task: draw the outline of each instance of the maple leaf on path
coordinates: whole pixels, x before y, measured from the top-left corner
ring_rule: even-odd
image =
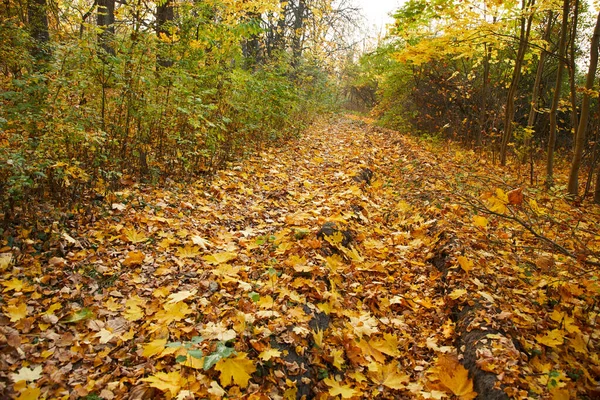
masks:
[[[11,374],[11,378],[14,382],[25,381],[32,382],[40,378],[42,373],[42,368],[41,364],[33,369],[30,369],[26,367],[21,368],[18,373]]]
[[[392,364],[380,365],[382,364],[376,364],[369,368],[369,376],[374,383],[385,386],[391,389],[401,390],[406,388],[406,383],[409,381],[410,377],[406,374],[401,373],[396,365]]]
[[[187,246],[180,248],[177,249],[177,256],[183,258],[193,258],[200,254],[200,248],[196,246],[185,245]]]
[[[127,254],[125,260],[121,263],[125,266],[128,266],[141,265],[145,258],[145,256],[143,252],[139,251],[132,251]]]
[[[144,233],[138,232],[134,229],[125,229],[124,232],[125,237],[133,244],[145,242],[149,239],[145,236]]]
[[[203,250],[207,250],[207,248],[212,246],[212,243],[198,235],[195,235],[191,237],[192,242],[196,245],[200,246]]]
[[[141,381],[148,382],[150,386],[158,389],[164,392],[170,392],[171,396],[176,396],[177,394],[185,383],[183,379],[178,371],[175,371],[167,373],[161,372],[157,372],[156,374],[146,378],[141,379]]]
[[[248,382],[251,377],[251,374],[256,371],[256,367],[252,361],[247,359],[247,353],[238,353],[236,357],[223,359],[217,362],[215,369],[220,372],[220,381],[222,386],[227,386],[233,383],[243,388],[248,387]]]
[[[347,385],[342,385],[335,380],[330,378],[327,378],[322,381],[330,387],[329,392],[330,396],[336,396],[340,395],[343,398],[350,398],[361,395],[360,391]]]
[[[148,358],[160,353],[164,350],[167,342],[166,338],[162,339],[157,339],[144,345],[142,354],[144,357],[148,357]]]
[[[2,285],[6,288],[2,291],[5,292],[12,290],[16,292],[21,292],[24,286],[24,282],[16,278],[11,279],[13,280],[2,282]]]
[[[439,357],[437,364],[438,378],[443,385],[454,394],[464,400],[470,400],[474,398],[479,394],[473,390],[473,381],[468,376],[468,371],[458,360],[457,356],[448,354]]]
[[[168,299],[167,304],[178,303],[176,302],[182,301],[190,297],[195,295],[197,292],[196,288],[191,291],[185,290],[169,295],[167,301]]]
[[[540,334],[536,336],[536,340],[540,343],[546,346],[554,348],[559,346],[563,344],[564,340],[564,334],[565,332],[559,329],[555,329],[545,334],[547,335],[542,335]]]
[[[280,350],[270,348],[261,352],[258,357],[262,360],[264,361],[268,361],[273,358],[278,358],[282,355]]]
[[[24,390],[20,393],[19,397],[16,398],[16,400],[38,400],[40,397],[41,393],[41,389],[36,387],[28,387],[28,388]]]
[[[207,263],[212,264],[221,264],[236,258],[238,254],[231,252],[223,252],[221,253],[217,253],[210,255],[204,256],[203,258]]]
[[[10,318],[10,322],[17,322],[26,317],[27,315],[27,308],[26,303],[22,302],[17,305],[13,304],[9,305],[5,308],[4,309],[6,313]]]
[[[473,261],[463,256],[459,256],[457,260],[461,268],[467,273],[471,271],[474,265]]]

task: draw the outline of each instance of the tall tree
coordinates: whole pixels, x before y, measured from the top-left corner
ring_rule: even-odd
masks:
[[[541,83],[545,65],[545,61],[547,54],[547,50],[543,49],[540,53],[538,63],[535,80],[533,88],[531,101],[527,124],[526,130],[525,143],[526,154],[530,161],[530,181],[532,185],[534,177],[533,174],[533,149],[531,144],[532,142],[533,128],[535,120],[539,107]],[[545,32],[544,31],[543,40],[545,43],[549,43],[551,33],[554,19],[552,10],[549,9]]]
[[[561,94],[566,47],[568,23],[569,12],[570,4],[569,0],[563,0],[562,20],[560,34],[558,54],[558,66],[556,80],[550,114],[550,128],[548,144],[546,167],[546,185],[550,187],[553,183],[554,151],[556,142],[557,120],[557,112]]]
[[[156,14],[156,33],[160,40],[164,38],[168,38],[171,36],[170,25],[174,19],[174,12],[172,0],[162,0],[157,3]],[[172,60],[167,56],[159,52],[157,59],[157,65],[160,67],[168,67],[172,65]]]
[[[512,136],[514,115],[515,113],[515,99],[521,75],[522,66],[528,46],[528,42],[533,18],[533,12],[532,8],[536,0],[522,0],[521,20],[520,29],[519,45],[512,77],[508,91],[505,109],[504,124],[504,132],[502,138],[500,157],[501,166],[506,164],[508,144]]]
[[[33,42],[32,54],[36,59],[41,60],[47,59],[50,54],[50,51],[47,45],[50,39],[47,12],[47,0],[30,0],[27,9],[29,30],[34,43]]]
[[[578,125],[575,143],[574,153],[569,176],[568,189],[569,194],[576,196],[578,193],[579,182],[578,181],[578,175],[581,164],[584,149],[586,141],[586,132],[589,118],[591,97],[591,92],[593,87],[598,64],[598,47],[600,43],[600,14],[599,12],[591,41],[590,60],[581,107],[581,114]]]
[[[114,54],[114,47],[112,43],[115,31],[114,25],[115,21],[115,17],[114,13],[115,9],[115,0],[96,0],[97,4],[97,24],[101,31],[99,38],[100,47],[109,54]]]

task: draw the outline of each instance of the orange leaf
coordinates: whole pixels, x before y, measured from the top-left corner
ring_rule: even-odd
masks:
[[[523,201],[524,197],[522,192],[522,188],[517,188],[507,193],[508,201],[510,204],[515,205],[521,205]]]

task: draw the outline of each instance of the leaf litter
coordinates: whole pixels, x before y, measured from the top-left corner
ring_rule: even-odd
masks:
[[[0,320],[0,394],[16,398],[241,398],[374,398],[473,399],[477,394],[479,372],[493,377],[493,384],[511,398],[572,398],[598,395],[598,272],[593,267],[600,242],[597,232],[598,213],[584,214],[564,200],[539,191],[518,189],[517,179],[462,150],[438,149],[391,131],[373,127],[351,116],[336,122],[318,121],[303,137],[281,148],[265,150],[216,174],[211,181],[163,188],[138,185],[110,196],[107,203],[70,226],[49,228],[52,251],[41,252],[36,238],[24,227],[20,233],[20,248],[3,242],[0,261],[2,297]],[[460,341],[456,337],[478,332],[477,341]]]

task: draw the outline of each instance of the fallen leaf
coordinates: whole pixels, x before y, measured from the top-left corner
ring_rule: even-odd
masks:
[[[351,398],[360,395],[360,392],[356,389],[353,388],[348,385],[342,385],[338,382],[330,378],[326,378],[322,381],[330,387],[329,391],[328,391],[331,396],[340,396],[343,398]]]
[[[563,344],[564,340],[564,331],[557,329],[555,329],[546,333],[546,335],[539,334],[536,337],[537,342],[546,346],[554,348],[559,346]]]
[[[222,386],[225,387],[233,383],[243,388],[248,387],[248,382],[251,377],[251,374],[255,372],[256,368],[253,362],[247,359],[247,354],[239,352],[234,358],[229,358],[223,359],[217,362],[215,369],[220,372],[220,381]]]
[[[473,381],[468,376],[468,370],[460,363],[455,355],[446,354],[439,357],[436,365],[440,382],[450,391],[455,395],[460,397],[463,400],[470,400],[475,398],[478,394],[473,389]]]
[[[21,368],[18,373],[11,374],[11,378],[15,383],[21,381],[31,382],[35,381],[41,377],[42,371],[43,369],[41,365],[40,365],[32,369],[25,367]]]
[[[173,371],[168,373],[163,372],[159,372],[149,377],[140,380],[144,382],[148,382],[150,386],[158,389],[164,392],[169,392],[171,396],[176,396],[185,382],[184,383],[179,371]]]

